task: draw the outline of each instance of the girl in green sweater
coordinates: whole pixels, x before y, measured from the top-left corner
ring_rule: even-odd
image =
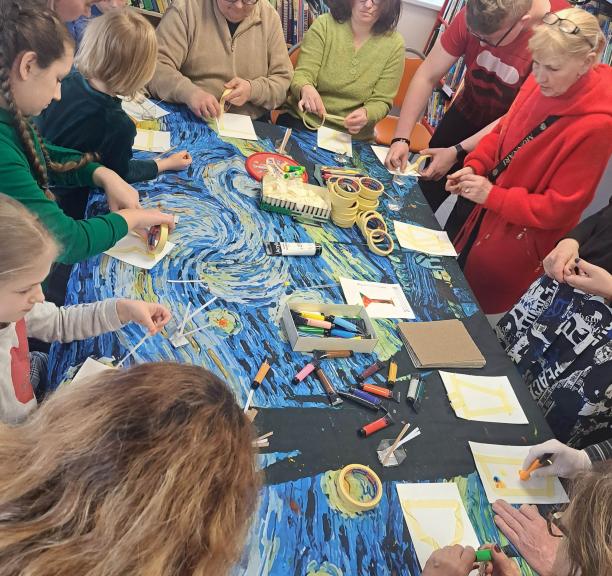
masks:
[[[297,125],[292,119],[299,119],[305,114],[309,115],[308,124],[321,124],[312,115],[323,118],[326,126],[348,132],[360,139],[373,139],[375,124],[388,114],[402,77],[405,58],[404,38],[395,30],[399,18],[401,0],[337,0],[330,4],[330,14],[324,14],[316,20],[305,35],[300,48],[297,67],[290,88],[288,103],[291,119],[284,115],[279,118],[278,123],[293,126]],[[328,115],[343,117],[344,121],[325,117]]]
[[[78,152],[44,143],[27,118],[37,115],[53,101],[61,98],[60,83],[72,67],[74,44],[66,28],[53,12],[41,8],[33,3],[1,2],[0,7],[0,191],[20,201],[35,213],[56,238],[63,251],[57,260],[69,265],[100,253],[111,247],[131,230],[145,229],[158,224],[174,225],[172,215],[140,208],[138,193],[115,173]],[[83,220],[75,220],[66,216],[56,203],[49,189],[49,182],[64,186],[101,187],[105,190],[111,214]]]

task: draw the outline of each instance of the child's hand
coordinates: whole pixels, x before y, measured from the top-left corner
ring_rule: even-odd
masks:
[[[173,171],[180,171],[188,167],[192,162],[192,157],[187,151],[183,150],[167,157],[155,160],[158,166],[158,171],[159,173],[170,170]]]
[[[164,326],[168,323],[172,316],[170,311],[161,304],[125,299],[119,299],[116,304],[116,308],[120,321],[124,324],[131,322],[135,322],[145,327],[148,331],[150,335],[154,335]]]
[[[105,191],[110,212],[115,212],[124,209],[140,208],[138,191],[126,182],[115,172],[105,167],[100,167],[95,170],[93,174],[94,185],[102,187]]]

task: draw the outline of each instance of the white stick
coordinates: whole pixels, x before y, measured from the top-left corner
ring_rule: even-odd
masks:
[[[265,439],[273,435],[275,433],[272,431],[269,432],[257,438],[256,441],[260,441]]]
[[[254,389],[251,388],[251,389],[249,392],[246,403],[244,408],[244,412],[245,414],[248,410],[254,394]]]
[[[198,332],[204,329],[213,325],[213,323],[207,323],[207,324],[195,329],[188,332],[182,334],[182,337],[186,337],[193,334]]]
[[[292,133],[292,129],[289,127],[286,131],[278,151],[279,154],[284,154],[285,148],[288,141]]]
[[[383,466],[385,465],[390,457],[396,449],[405,433],[407,432],[410,426],[410,423],[406,423],[394,441],[391,446],[386,452],[385,456],[382,462]]]
[[[191,306],[191,301],[189,301],[184,315],[180,326],[178,334],[182,335],[183,332],[187,321],[187,317],[189,313]]]
[[[402,440],[394,447],[392,446],[386,450],[384,454],[381,455],[383,459],[387,459],[387,455],[391,456],[391,449],[392,447],[394,452],[403,445],[421,434],[420,429],[417,427]]]
[[[138,348],[142,345],[149,336],[147,332],[141,339],[128,353],[116,366],[116,368],[117,368],[121,367],[124,362],[131,356],[135,353]]]
[[[216,296],[210,300],[197,309],[187,317],[186,321],[190,320],[210,305],[215,301],[218,300]]]

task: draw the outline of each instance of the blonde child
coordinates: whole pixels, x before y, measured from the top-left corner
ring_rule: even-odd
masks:
[[[43,143],[26,118],[38,115],[54,99],[60,99],[60,82],[71,70],[73,58],[73,42],[64,25],[55,14],[33,3],[1,2],[0,7],[0,190],[20,201],[36,214],[55,237],[62,249],[57,260],[64,263],[74,263],[107,250],[130,231],[165,223],[173,228],[173,216],[156,210],[140,210],[138,193],[115,173],[75,151]],[[49,189],[50,178],[56,184],[79,187],[99,186],[105,190],[110,210],[114,213],[84,220],[75,220],[67,216],[59,207]]]
[[[123,110],[118,96],[132,98],[142,91],[155,72],[157,53],[157,41],[153,27],[144,17],[133,10],[118,9],[112,10],[93,20],[88,24],[75,59],[75,69],[62,81],[62,98],[49,106],[36,121],[43,136],[55,144],[85,152],[96,153],[100,162],[117,173],[129,183],[156,178],[159,173],[168,170],[181,170],[191,165],[191,156],[185,151],[178,152],[166,158],[151,160],[132,160],[132,148],[136,135],[136,128],[133,122]]]
[[[36,217],[20,203],[0,193],[0,421],[13,422],[21,420],[36,407],[35,390],[46,374],[46,359],[37,353],[37,363],[31,364],[27,336],[48,342],[57,341],[66,342],[83,339],[119,329],[123,324],[133,321],[143,325],[152,335],[169,321],[171,314],[163,305],[123,299],[111,299],[89,304],[59,308],[45,300],[41,285],[59,251],[56,241]],[[43,367],[37,364],[42,360]]]
[[[15,427],[0,426],[0,575],[207,576],[226,576],[233,569],[244,547],[246,531],[255,508],[260,482],[252,446],[253,428],[227,386],[213,374],[198,366],[169,363],[142,364],[126,370],[109,370],[56,391],[29,420]]]

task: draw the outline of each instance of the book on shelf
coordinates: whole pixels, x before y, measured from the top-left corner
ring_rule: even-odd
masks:
[[[320,15],[328,11],[327,5],[320,0],[276,0],[276,8],[281,20],[286,44],[290,46],[296,45],[302,41],[305,33],[314,20]]]

